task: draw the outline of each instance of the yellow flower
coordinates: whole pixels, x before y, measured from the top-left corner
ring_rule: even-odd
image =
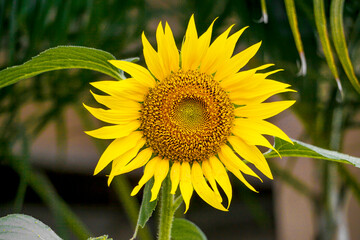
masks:
[[[233,55],[236,42],[245,29],[244,28],[229,36],[230,27],[210,44],[213,24],[199,38],[193,16],[189,22],[185,37],[179,54],[171,29],[166,22],[164,30],[161,21],[156,31],[157,50],[156,52],[142,33],[143,52],[148,69],[134,63],[118,60],[110,60],[111,64],[128,73],[132,77],[121,81],[103,81],[91,83],[94,87],[109,95],[99,95],[92,93],[96,101],[108,108],[104,109],[85,106],[96,118],[113,125],[86,132],[91,136],[102,139],[115,139],[103,153],[96,167],[94,175],[98,173],[112,162],[112,167],[108,183],[117,175],[123,174],[145,166],[143,176],[130,195],[136,195],[146,182],[154,177],[151,202],[156,199],[162,183],[166,176],[170,174],[172,195],[179,188],[188,210],[193,190],[206,202],[215,208],[226,211],[230,204],[232,196],[232,189],[227,172],[231,172],[251,190],[256,191],[244,178],[244,174],[260,178],[246,163],[251,163],[266,176],[272,179],[272,175],[267,162],[257,146],[273,147],[262,134],[276,136],[290,142],[292,141],[276,126],[264,120],[275,115],[291,106],[295,101],[263,102],[269,97],[278,93],[293,91],[288,89],[289,85],[265,78],[278,71],[263,73],[257,72],[273,65],[269,64],[253,69],[240,71],[256,53],[262,43],[257,43],[237,54]],[[217,186],[222,188],[227,198],[227,209],[222,204],[222,197]]]

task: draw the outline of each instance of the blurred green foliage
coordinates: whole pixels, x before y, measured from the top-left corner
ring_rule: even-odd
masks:
[[[360,95],[354,90],[340,64],[337,55],[333,52],[344,94],[342,98],[335,81],[327,64],[317,31],[312,0],[295,0],[298,26],[308,67],[307,75],[297,76],[299,69],[299,57],[286,13],[284,1],[266,1],[268,24],[258,23],[262,16],[261,1],[251,0],[226,0],[222,1],[204,0],[182,1],[164,1],[124,0],[120,1],[84,0],[73,1],[67,0],[0,0],[0,69],[23,63],[44,50],[60,45],[79,45],[105,50],[120,59],[139,56],[143,63],[140,34],[144,30],[151,43],[155,44],[155,29],[159,20],[168,21],[173,29],[179,47],[190,15],[194,13],[199,33],[203,33],[215,18],[219,17],[214,26],[214,37],[229,25],[236,22],[236,29],[246,26],[251,26],[239,41],[238,52],[252,44],[262,40],[262,47],[254,59],[249,63],[249,67],[256,66],[265,63],[274,63],[285,71],[277,74],[276,79],[289,83],[299,92],[295,94],[282,94],[284,98],[298,99],[292,109],[303,124],[306,136],[317,146],[341,151],[345,131],[352,128],[358,128],[360,124],[355,117],[360,108]],[[59,152],[66,147],[66,130],[64,110],[71,106],[77,108],[82,101],[88,101],[89,82],[101,79],[103,75],[85,70],[72,70],[47,73],[8,87],[0,89],[0,163],[5,165],[15,161],[20,162],[14,166],[21,179],[17,195],[14,200],[16,209],[20,211],[28,183],[31,187],[31,178],[42,179],[44,183],[48,183],[45,176],[34,177],[34,169],[29,162],[31,144],[50,123],[56,123]],[[355,76],[360,77],[360,2],[356,0],[345,1],[343,16],[343,24],[350,60],[354,66]],[[322,163],[318,166],[322,173],[324,190],[317,196],[308,192],[307,188],[284,169],[273,166],[275,174],[298,190],[306,189],[305,195],[310,195],[322,215],[321,206],[327,203],[329,190],[328,181],[337,165]],[[359,186],[347,170],[341,166],[338,175],[346,192],[350,188],[359,196]],[[21,117],[21,112],[30,102],[44,106],[25,118]],[[325,16],[329,24],[330,3],[334,1],[324,1]],[[88,230],[84,227],[77,235],[79,237],[88,235]],[[89,122],[81,109],[77,111],[84,122]],[[14,152],[14,144],[21,144],[20,151]],[[53,207],[55,216],[59,208]],[[47,202],[45,194],[43,200]]]

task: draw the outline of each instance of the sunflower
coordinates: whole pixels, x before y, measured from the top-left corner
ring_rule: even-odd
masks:
[[[179,186],[187,211],[194,190],[207,203],[220,210],[227,211],[232,198],[232,190],[227,171],[233,174],[251,190],[256,191],[245,178],[244,174],[261,179],[247,164],[252,164],[268,178],[273,179],[268,163],[257,146],[263,146],[275,150],[263,135],[275,136],[291,142],[287,135],[276,126],[264,120],[277,114],[291,106],[296,101],[263,102],[274,94],[291,91],[290,85],[267,79],[269,75],[280,70],[258,73],[274,64],[268,64],[252,69],[240,71],[257,52],[261,44],[261,41],[234,55],[234,48],[245,27],[229,36],[232,26],[210,43],[214,21],[204,34],[198,37],[193,15],[190,19],[180,53],[177,48],[171,29],[167,22],[164,28],[160,21],[156,32],[157,52],[142,33],[143,52],[147,69],[135,63],[118,60],[109,60],[111,64],[132,76],[122,81],[102,81],[90,83],[96,88],[108,95],[99,95],[91,92],[97,102],[107,107],[107,109],[85,106],[90,113],[100,120],[112,124],[86,133],[93,137],[103,139],[114,139],[101,156],[93,174],[97,174],[112,162],[112,166],[108,181],[108,185],[115,176],[129,172],[144,166],[144,173],[131,195],[136,195],[149,179],[154,178],[151,201],[156,200],[164,179],[169,175],[171,182],[171,194],[175,194]],[[227,209],[223,205],[219,187],[221,187],[227,198]]]

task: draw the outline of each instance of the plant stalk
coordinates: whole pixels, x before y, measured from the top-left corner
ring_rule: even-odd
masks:
[[[173,205],[174,203],[172,194],[170,194],[170,188],[171,186],[169,174],[165,179],[162,185],[160,200],[160,206],[159,225],[158,236],[158,240],[170,240],[171,236],[171,230],[174,217],[174,212]]]

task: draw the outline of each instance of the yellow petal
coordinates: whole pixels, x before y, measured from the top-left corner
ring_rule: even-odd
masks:
[[[255,190],[256,189],[252,187],[247,181],[238,169],[235,168],[230,165],[228,165],[225,163],[224,163],[227,169],[231,172],[243,183],[251,190],[255,192],[259,192]]]
[[[222,206],[221,202],[218,201],[218,197],[211,189],[207,184],[203,175],[203,174],[202,170],[200,166],[197,162],[193,162],[191,174],[191,179],[195,190],[202,199],[210,205],[217,209],[224,211],[228,210]]]
[[[189,70],[191,65],[195,61],[196,57],[193,52],[194,51],[192,50],[197,48],[197,43],[198,37],[196,28],[195,24],[194,15],[192,15],[189,21],[185,36],[181,49],[181,59],[182,69],[185,71]]]
[[[250,91],[243,95],[239,95],[229,94],[229,97],[232,102],[237,105],[253,105],[257,104],[262,103],[266,100],[272,96],[276,94],[287,92],[296,92],[296,91],[291,89],[287,89],[275,90],[269,89],[266,93],[262,94],[259,94],[259,91],[258,93],[251,96],[251,93],[254,93],[254,91]],[[246,90],[245,90],[241,92],[246,92]]]
[[[224,164],[227,169],[232,173],[242,182],[250,189],[255,192],[257,192],[247,181],[241,173],[239,169],[238,169],[232,164],[228,161],[227,160],[224,156],[219,154],[220,161]]]
[[[258,76],[260,76],[265,79],[267,77],[270,75],[274,74],[278,72],[283,71],[283,69],[277,69],[269,72],[263,73],[257,73]]]
[[[271,64],[267,64],[261,65],[255,68],[252,69],[255,69],[256,71],[260,70],[263,70],[272,66],[274,66],[274,64],[270,63]]]
[[[142,106],[139,102],[125,98],[116,97],[112,96],[104,95],[100,95],[96,94],[91,91],[90,91],[93,96],[97,102],[111,109],[123,110],[126,109],[130,108],[139,110],[140,112]]]
[[[268,79],[256,79],[259,75],[260,74],[255,74],[252,79],[248,79],[254,83],[242,86],[238,86],[234,85],[227,88],[228,91],[233,92],[238,95],[245,95],[246,97],[257,96],[265,94],[269,92],[271,92],[285,89],[289,87],[291,85]]]
[[[150,71],[157,79],[162,80],[163,80],[165,76],[164,71],[164,67],[162,62],[159,57],[158,53],[156,52],[148,41],[143,31],[142,35],[143,51],[145,61],[147,66]]]
[[[236,118],[235,120],[235,124],[238,125],[246,126],[246,127],[256,131],[261,134],[264,134],[278,137],[288,142],[292,143],[291,139],[279,128],[275,125],[264,120],[258,119],[254,119]]]
[[[156,37],[158,45],[158,50],[159,58],[163,64],[164,68],[164,77],[165,77],[169,76],[171,72],[177,72],[179,68],[179,55],[175,42],[171,29],[168,24],[167,22],[165,25],[165,31],[163,30],[162,23],[160,22],[157,29],[156,33]]]
[[[180,177],[180,162],[174,162],[171,168],[170,177],[172,186],[171,187],[171,194],[175,194],[178,186],[179,185]]]
[[[169,160],[165,159],[161,159],[158,163],[155,170],[154,177],[154,184],[151,190],[152,195],[151,196],[150,202],[156,200],[162,183],[166,176],[167,176],[169,169]]]
[[[204,58],[207,51],[209,47],[211,41],[211,37],[214,23],[216,20],[216,18],[209,27],[205,33],[200,36],[196,44],[197,47],[193,49],[194,60],[189,67],[191,69],[198,69],[198,68],[202,62],[203,57]]]
[[[277,152],[277,151],[269,142],[266,138],[257,132],[245,126],[241,125],[235,125],[232,130],[232,133],[242,139],[247,143],[250,145],[254,145],[263,146],[273,150]]]
[[[133,132],[129,135],[125,137],[116,139],[109,145],[100,158],[94,172],[94,176],[95,175],[105,168],[109,163],[117,157],[123,154],[129,150],[135,147],[137,142],[141,139],[143,135],[142,132],[136,131],[134,132]]]
[[[264,103],[249,105],[237,108],[234,111],[235,116],[242,117],[261,119],[266,119],[278,114],[291,106],[296,102],[294,101],[280,101],[276,102]]]
[[[114,174],[113,172],[114,175],[118,175],[133,171],[134,170],[143,166],[148,162],[151,157],[153,152],[151,149],[152,148],[147,148],[143,150],[137,155],[137,156],[125,165],[117,167],[113,170]]]
[[[233,103],[240,105],[254,105],[262,102],[273,95],[284,92],[295,92],[291,89],[285,89],[291,86],[290,85],[276,81],[267,79],[262,79],[258,78],[259,74],[255,74],[252,79],[248,79],[254,83],[252,84],[246,84],[232,85],[225,90],[230,91],[229,97]]]
[[[188,162],[182,162],[181,164],[180,183],[180,189],[185,205],[185,214],[189,208],[190,201],[193,191],[193,186],[191,180],[190,166]]]
[[[232,187],[227,173],[222,163],[214,156],[212,156],[211,158],[210,156],[209,163],[210,165],[215,179],[219,184],[224,191],[228,199],[228,204],[227,208],[229,208],[232,198]]]
[[[139,150],[143,147],[146,142],[147,141],[143,138],[141,138],[136,144],[136,146],[126,152],[113,160],[112,164],[112,168],[108,179],[108,184],[109,186],[111,182],[115,176],[120,174],[119,171],[121,169],[127,164],[138,154]]]
[[[93,137],[101,139],[110,139],[121,138],[126,136],[140,127],[140,121],[136,120],[123,125],[106,126],[95,130],[89,131],[85,131],[85,133]]]
[[[137,64],[130,62],[119,60],[109,60],[110,63],[116,67],[126,72],[141,83],[142,84],[151,88],[155,86],[155,80],[147,69]]]
[[[117,110],[112,109],[106,110],[100,108],[96,108],[90,107],[84,104],[83,103],[84,106],[93,116],[102,121],[113,124],[126,124],[135,120],[139,118],[140,116],[140,112],[136,109],[129,109],[125,111]]]
[[[154,175],[156,169],[160,160],[162,160],[158,157],[156,157],[152,159],[146,164],[144,171],[144,173],[138,184],[133,190],[131,193],[131,197],[132,196],[136,195],[146,182],[148,182]]]
[[[204,175],[210,184],[212,189],[216,195],[217,197],[217,201],[222,202],[222,198],[219,191],[217,187],[216,181],[212,170],[210,165],[208,161],[203,161],[202,164],[202,171]]]
[[[90,83],[91,85],[100,90],[114,97],[117,97],[117,99],[124,99],[122,98],[130,99],[135,101],[142,102],[144,99],[148,91],[149,87],[143,85],[139,83],[140,82],[133,78],[129,78],[124,80],[118,81],[102,81],[94,82]]]
[[[228,91],[230,91],[233,89],[230,87],[245,88],[243,87],[249,84],[249,80],[251,80],[251,77],[255,74],[256,70],[251,69],[253,70],[242,71],[232,75],[220,81],[220,86]]]
[[[261,43],[261,42],[258,43],[253,45],[239,53],[230,59],[223,62],[222,63],[215,75],[214,78],[219,81],[224,78],[231,75],[236,73],[237,72],[248,63],[250,59],[254,56],[260,47]]]
[[[233,54],[236,44],[238,40],[242,34],[248,27],[247,25],[246,27],[244,27],[235,33],[230,36],[226,41],[226,47],[224,52],[225,58],[225,59],[229,59]]]
[[[228,164],[226,165],[230,165],[244,173],[248,175],[253,176],[258,178],[262,181],[260,177],[249,167],[238,157],[228,145],[224,144],[221,148],[221,152],[218,154],[223,163],[227,162]]]
[[[166,48],[165,53],[167,53],[168,60],[168,64],[170,71],[175,72],[177,72],[179,69],[179,60],[180,62],[179,52],[176,45],[171,29],[168,23],[166,21],[165,28],[165,44]]]
[[[229,142],[237,153],[246,160],[251,163],[255,165],[255,167],[259,169],[264,175],[271,179],[273,179],[273,177],[271,171],[267,162],[265,158],[258,148],[252,145],[250,145],[246,144],[243,140],[235,136],[231,136],[227,138]]]
[[[207,75],[211,75],[214,73],[218,70],[218,66],[226,59],[224,55],[223,54],[225,48],[226,50],[226,40],[228,35],[230,31],[234,25],[231,25],[227,30],[214,40],[214,41],[210,46],[203,59],[200,66],[200,71],[209,74]]]
[[[254,81],[253,80],[249,78],[252,78],[256,72],[256,71],[265,69],[274,65],[275,64],[266,64],[255,68],[244,71],[241,71],[219,80],[221,86],[229,91],[231,89],[226,89],[229,88],[231,86],[236,87],[243,88],[244,83],[246,85]],[[239,87],[239,83],[241,83],[240,85]]]

